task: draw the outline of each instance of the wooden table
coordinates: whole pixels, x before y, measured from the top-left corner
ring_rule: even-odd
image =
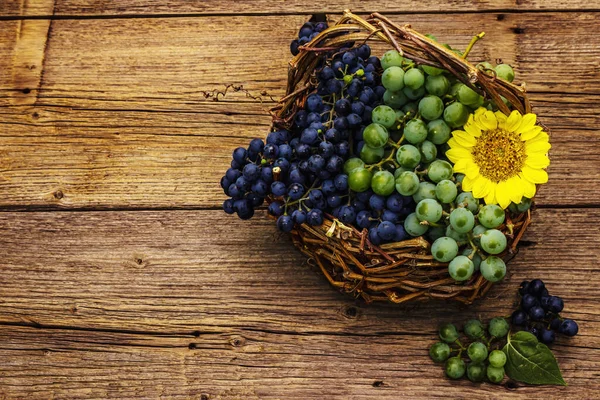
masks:
[[[534,221],[506,279],[471,308],[441,302],[395,307],[358,304],[333,291],[261,212],[251,224],[226,215],[219,208],[224,198],[217,182],[229,163],[232,149],[266,133],[270,122],[265,110],[283,93],[289,42],[310,13],[325,10],[335,19],[348,2],[265,1],[89,0],[3,0],[0,9],[0,399],[97,398],[290,399],[506,398],[600,398],[600,283],[598,257],[600,245],[600,29],[598,0],[454,1],[440,7],[440,1],[403,2],[386,0],[356,2],[357,12],[379,11],[462,48],[475,32],[488,32],[469,58],[505,61],[515,66],[518,81],[526,81],[536,111],[552,133],[550,183],[540,190]],[[516,288],[521,280],[542,277],[552,292],[566,299],[566,314],[580,322],[580,335],[553,345],[568,387],[540,387],[449,382],[427,356],[427,347],[435,341],[437,323],[508,314],[514,305]],[[228,83],[249,92],[229,90],[213,99]]]

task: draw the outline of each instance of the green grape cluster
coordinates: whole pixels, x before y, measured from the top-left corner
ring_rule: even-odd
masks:
[[[504,366],[507,360],[506,355],[501,349],[509,332],[510,327],[506,319],[499,317],[489,321],[487,327],[479,320],[473,319],[466,322],[462,332],[467,340],[461,340],[461,334],[454,324],[446,324],[440,327],[439,332],[440,341],[433,344],[428,351],[433,362],[444,363],[445,373],[450,379],[459,379],[465,376],[472,382],[481,382],[486,380],[492,383],[499,383],[503,380],[505,375]]]

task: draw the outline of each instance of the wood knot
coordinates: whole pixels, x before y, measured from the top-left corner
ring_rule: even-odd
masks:
[[[505,18],[505,14],[498,14],[497,17],[497,21],[503,21]]]
[[[376,381],[371,385],[374,387],[381,387],[385,385],[383,381],[382,380],[378,380]]]
[[[61,190],[57,190],[57,191],[53,193],[53,196],[58,200],[62,199],[64,196],[63,192]]]
[[[524,34],[526,30],[526,28],[518,27],[513,27],[512,29],[513,33],[518,34]]]
[[[349,319],[354,319],[358,317],[359,311],[357,307],[353,306],[349,306],[344,309],[343,312],[344,317],[348,318]]]
[[[188,347],[190,350],[194,350],[197,349],[197,344],[195,343],[189,343]]]
[[[246,342],[245,338],[240,336],[235,336],[237,337],[234,337],[229,340],[230,345],[234,347],[242,347],[244,346]]]
[[[209,400],[209,395],[207,394],[201,394],[200,399],[203,400]]]
[[[508,380],[504,385],[507,389],[511,390],[515,390],[520,387],[519,386],[517,382],[512,380]]]
[[[31,91],[32,90],[28,88],[24,88],[23,90],[22,88],[22,93],[25,94],[29,94]]]

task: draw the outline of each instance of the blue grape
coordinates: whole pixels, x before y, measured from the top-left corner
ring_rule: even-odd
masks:
[[[578,324],[574,321],[571,319],[564,319],[560,326],[559,331],[561,333],[567,336],[571,337],[577,335],[578,331]]]
[[[382,243],[382,240],[378,234],[378,229],[375,227],[373,227],[369,229],[368,236],[369,240],[372,244],[377,246],[378,245]]]
[[[396,229],[396,228],[394,224],[388,221],[382,221],[377,228],[377,233],[380,238],[386,241],[389,241],[393,239],[395,235]]]
[[[284,203],[280,201],[275,201],[270,204],[269,203],[268,210],[269,214],[277,217],[283,214],[284,210]]]
[[[373,194],[370,198],[369,200],[369,204],[372,210],[382,211],[385,207],[386,202],[386,198],[383,196],[377,194]]]
[[[308,111],[316,112],[320,112],[322,110],[323,104],[322,98],[319,95],[315,94],[310,94],[306,100],[306,104],[305,106]]]
[[[334,184],[336,189],[341,192],[344,192],[348,190],[348,175],[344,174],[338,174],[334,179]]]
[[[233,205],[233,201],[232,199],[228,199],[223,202],[223,210],[228,214],[233,214],[235,211]]]
[[[322,191],[318,189],[314,189],[309,192],[309,198],[313,203],[317,203],[325,198]]]
[[[304,223],[306,220],[306,212],[298,209],[299,210],[294,210],[292,213],[292,218],[295,223],[300,225]]]
[[[289,232],[293,229],[294,223],[291,216],[285,215],[281,215],[277,220],[277,228],[283,232]]]
[[[246,149],[242,147],[238,147],[233,151],[232,156],[233,160],[237,162],[238,164],[243,165],[246,163],[247,150]]]
[[[243,169],[243,175],[246,181],[250,182],[254,182],[259,179],[259,178],[261,174],[261,168],[254,164],[246,164]]]
[[[393,239],[394,242],[398,242],[403,241],[409,238],[409,236],[405,230],[404,226],[400,224],[397,224],[395,230],[395,235]]]
[[[382,213],[381,216],[381,220],[383,221],[387,221],[395,224],[400,222],[400,215],[389,210],[385,209]]]
[[[334,195],[327,196],[327,203],[329,207],[334,208],[340,206],[342,202],[342,198],[338,195],[336,194],[332,194]]]
[[[323,212],[319,209],[313,209],[308,212],[306,219],[306,221],[309,225],[314,226],[318,226],[322,224],[324,219],[323,214]]]
[[[279,150],[277,145],[271,144],[266,144],[263,150],[263,156],[268,159],[273,159],[277,158],[279,154]]]
[[[287,192],[286,184],[280,181],[276,181],[271,184],[271,193],[276,197],[284,196]]]
[[[355,210],[350,206],[342,206],[340,209],[339,214],[339,218],[343,223],[350,224],[354,223],[356,216]]]
[[[240,197],[243,196],[244,192],[243,192],[239,189],[235,183],[232,183],[227,190],[226,194],[231,197],[235,199]]]
[[[252,184],[251,191],[263,197],[267,195],[269,191],[269,185],[264,181],[260,179],[258,180]]]
[[[334,109],[337,115],[344,116],[350,114],[351,110],[351,103],[348,99],[344,98],[343,98],[336,101]]]
[[[403,198],[400,194],[394,193],[386,198],[386,207],[391,211],[396,213],[400,213],[403,207],[404,203]]]
[[[304,194],[304,187],[300,184],[294,183],[289,186],[288,191],[288,196],[289,196],[291,200],[297,200],[301,198]]]
[[[356,217],[356,225],[360,228],[364,229],[370,227],[372,223],[370,219],[372,218],[372,216],[371,211],[364,210],[359,212],[358,213]]]

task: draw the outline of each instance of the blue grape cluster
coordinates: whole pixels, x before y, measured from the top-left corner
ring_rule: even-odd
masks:
[[[569,337],[574,336],[578,333],[578,325],[574,320],[566,318],[561,318],[560,313],[564,307],[564,300],[560,297],[550,295],[543,281],[539,279],[535,279],[531,281],[522,281],[519,291],[521,297],[519,307],[511,316],[512,324],[526,329],[537,337],[542,342],[546,344],[550,344],[554,342],[557,333],[562,334]]]
[[[298,39],[293,40],[290,45],[290,50],[292,55],[296,56],[299,52],[299,47],[307,43],[316,37],[319,33],[328,28],[327,22],[312,22],[308,21],[300,29],[298,35]]]

